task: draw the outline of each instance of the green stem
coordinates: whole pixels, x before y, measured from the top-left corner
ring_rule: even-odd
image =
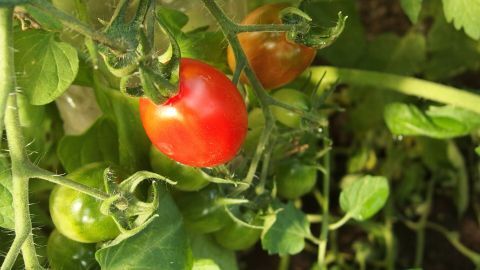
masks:
[[[342,226],[350,220],[351,216],[348,214],[347,214],[341,218],[341,219],[336,222],[329,225],[329,229],[332,230],[336,230]]]
[[[428,187],[424,211],[422,215],[418,224],[417,235],[416,251],[415,256],[415,262],[414,266],[420,268],[423,262],[424,253],[425,247],[425,230],[429,215],[430,215],[431,207],[432,206],[434,186],[435,182],[433,180],[429,183]]]
[[[67,27],[74,31],[79,33],[96,41],[120,52],[126,52],[128,48],[121,40],[113,40],[107,36],[103,33],[95,30],[91,28],[87,25],[80,21],[76,18],[54,7],[49,1],[45,0],[30,0],[30,4],[40,9],[49,15],[58,19]]]
[[[28,171],[25,169],[30,163],[25,152],[22,135],[20,131],[20,127],[16,97],[16,93],[14,92],[8,97],[7,109],[5,113],[5,124],[11,161],[13,207],[15,215],[15,240],[6,257],[2,269],[9,269],[9,265],[13,265],[19,252],[18,248],[21,247],[23,257],[26,269],[42,269],[38,261],[32,235],[32,226],[29,209],[29,193],[28,184],[29,180]],[[20,239],[15,243],[16,238]]]
[[[278,270],[288,270],[290,266],[290,257],[289,255],[285,255],[280,257],[280,261],[279,265]]]
[[[0,7],[0,78],[0,131],[4,130],[3,129],[3,122],[8,95],[8,94],[14,90],[15,84],[15,75],[13,67],[14,67],[13,52],[13,35],[11,34],[13,30],[12,26],[12,22],[13,8],[9,7]]]
[[[330,152],[326,153],[323,159],[324,164],[323,165],[325,169],[323,180],[323,188],[322,219],[322,223],[321,232],[319,240],[317,262],[320,270],[327,270],[326,254],[328,238],[329,226],[329,216],[330,194],[330,171],[331,161]],[[325,132],[324,143],[324,147],[331,147],[331,142],[329,138],[329,129],[326,125],[324,131]]]
[[[394,245],[395,241],[393,233],[393,222],[392,218],[393,212],[393,205],[391,197],[387,202],[385,208],[385,223],[383,231],[386,249],[386,254],[385,258],[386,270],[395,270],[395,252]]]
[[[16,84],[13,56],[13,34],[12,21],[13,7],[0,7],[0,60],[0,94],[0,122],[1,130],[3,130],[3,121],[5,121],[5,126],[7,135],[12,167],[12,189],[13,205],[15,216],[14,218],[15,238],[3,262],[1,269],[11,269],[17,258],[21,249],[22,251],[26,269],[41,269],[35,250],[32,234],[32,227],[29,210],[28,185],[28,177],[22,165],[28,163],[22,142],[22,137],[18,130],[20,126],[17,112],[15,88]]]
[[[236,31],[237,33],[244,32],[285,32],[292,31],[296,29],[296,25],[292,24],[293,25],[287,24],[257,24],[255,25],[237,25],[237,29]]]
[[[244,180],[245,183],[250,184],[253,180],[255,174],[263,152],[270,136],[271,132],[275,126],[275,121],[269,106],[270,105],[269,101],[270,97],[263,88],[250,65],[246,59],[247,59],[236,34],[238,32],[239,26],[230,19],[225,14],[214,0],[202,0],[205,6],[215,18],[233,50],[238,63],[245,63],[244,72],[251,84],[255,94],[257,97],[262,108],[266,123],[262,133],[254,156],[251,162],[247,175]],[[240,186],[236,193],[240,193],[246,189],[246,186]]]
[[[456,106],[476,112],[480,114],[480,96],[469,92],[452,87],[432,82],[411,77],[390,74],[386,73],[353,69],[331,67],[330,65],[310,68],[314,80],[320,78],[325,75],[323,83],[329,84],[336,83],[337,81],[358,86],[365,86],[396,91],[407,95],[411,95],[442,103]]]
[[[461,243],[460,241],[457,233],[451,232],[439,225],[431,222],[427,222],[427,227],[436,231],[443,235],[457,250],[472,261],[476,266],[478,269],[480,266],[480,254],[470,249]]]
[[[30,177],[42,179],[59,185],[67,187],[88,195],[100,200],[107,200],[110,196],[106,193],[98,189],[87,186],[59,175],[55,175],[49,171],[36,167],[31,166],[29,173]]]

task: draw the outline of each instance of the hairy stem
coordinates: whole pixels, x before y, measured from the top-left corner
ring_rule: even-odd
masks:
[[[62,186],[68,187],[75,190],[93,197],[100,200],[107,200],[110,196],[106,193],[98,189],[87,186],[74,181],[62,176],[55,175],[49,171],[36,167],[32,167],[29,172],[31,176],[29,177],[42,179]]]
[[[0,77],[0,131],[4,130],[3,129],[3,122],[8,95],[12,91],[14,90],[15,84],[15,75],[13,67],[14,66],[13,59],[13,47],[12,22],[13,8],[9,7],[0,7]]]
[[[26,269],[42,269],[38,261],[33,241],[32,226],[29,209],[28,185],[29,179],[28,173],[25,169],[25,164],[30,164],[26,155],[22,135],[20,131],[20,127],[16,97],[16,93],[12,92],[8,98],[7,109],[5,113],[5,124],[11,160],[12,188],[13,205],[15,216],[15,240],[20,239],[12,246],[7,255],[2,269],[10,269],[9,266],[13,265],[19,253],[18,247],[21,247],[23,257]]]

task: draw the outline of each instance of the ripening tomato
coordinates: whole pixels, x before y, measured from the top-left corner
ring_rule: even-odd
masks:
[[[238,35],[239,40],[250,64],[264,88],[269,89],[277,88],[292,81],[297,77],[310,65],[314,58],[316,53],[316,49],[299,44],[287,40],[284,32],[245,32]],[[245,25],[254,24],[278,24],[282,22],[278,13],[289,5],[284,4],[268,4],[258,8],[250,13],[241,23]],[[236,62],[232,48],[228,46],[228,63],[232,71],[235,70]],[[244,76],[241,80],[245,81]]]
[[[196,60],[183,58],[180,63],[179,89],[178,94],[168,99],[165,103],[158,105],[145,98],[140,98],[140,114],[145,131],[155,147],[167,156],[176,161],[186,165],[198,167],[210,167],[228,162],[234,157],[240,148],[245,138],[247,130],[247,112],[244,100],[233,83],[221,72],[209,65]]]
[[[49,206],[51,216],[54,224],[58,231],[65,236],[78,242],[87,243],[95,243],[115,238],[120,233],[118,228],[112,217],[102,214],[100,210],[101,201],[88,195],[64,186],[56,186],[50,195]],[[68,178],[90,187],[104,190],[103,173],[107,166],[105,163],[93,163],[84,166],[68,175]]]

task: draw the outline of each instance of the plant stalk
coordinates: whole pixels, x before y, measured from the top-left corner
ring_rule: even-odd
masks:
[[[319,241],[317,259],[318,266],[320,270],[327,270],[326,252],[327,248],[328,237],[329,229],[329,216],[330,194],[330,181],[331,156],[330,151],[324,155],[323,160],[323,165],[325,170],[323,179],[322,214],[322,223],[320,236]],[[324,144],[324,147],[331,147],[331,142],[329,138],[329,129],[328,125],[324,127],[325,136],[323,140]]]
[[[319,66],[308,69],[312,74],[312,79],[315,80],[325,76],[323,84],[333,84],[338,82],[345,83],[357,86],[364,86],[392,90],[403,94],[415,96],[437,102],[455,106],[480,113],[480,95],[448,86],[416,78],[379,72],[344,68],[339,68],[328,66]]]

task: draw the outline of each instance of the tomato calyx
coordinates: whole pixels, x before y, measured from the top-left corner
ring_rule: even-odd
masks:
[[[159,198],[156,180],[161,180],[173,185],[177,183],[157,174],[146,171],[140,171],[135,173],[118,185],[116,181],[115,173],[111,168],[107,168],[104,173],[104,182],[107,193],[112,195],[108,199],[104,200],[101,205],[100,210],[104,215],[109,215],[112,217],[122,233],[131,234],[142,230],[154,217],[154,213],[159,204]],[[151,185],[152,194],[147,202],[138,198],[135,193],[140,184],[147,180]]]
[[[293,42],[317,49],[322,49],[331,45],[340,35],[344,29],[346,20],[349,16],[344,16],[341,11],[338,14],[338,19],[335,25],[327,28],[323,27],[319,27],[312,24],[312,20],[309,15],[299,8],[287,7],[280,12],[281,21],[285,24],[294,26],[291,31],[286,32],[287,39]]]

